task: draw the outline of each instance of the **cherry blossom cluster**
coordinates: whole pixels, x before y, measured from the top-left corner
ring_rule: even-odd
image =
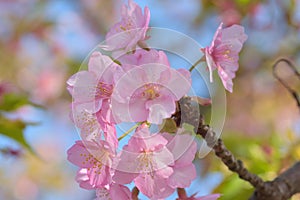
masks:
[[[164,124],[176,111],[180,99],[188,94],[192,83],[190,71],[185,69],[176,70],[171,67],[167,56],[164,52],[148,47],[146,41],[151,36],[147,35],[149,30],[150,12],[146,6],[143,11],[134,1],[129,0],[128,5],[123,5],[121,13],[121,20],[112,27],[107,34],[105,44],[100,46],[103,51],[93,51],[88,59],[87,69],[78,72],[68,79],[67,88],[73,98],[71,118],[80,131],[81,140],[76,142],[67,152],[69,161],[80,168],[77,173],[76,180],[82,188],[96,191],[96,200],[105,200],[134,199],[133,195],[128,186],[133,183],[138,190],[150,199],[163,199],[169,197],[177,188],[187,188],[196,177],[196,169],[193,163],[197,150],[197,145],[193,138],[196,134],[180,125],[175,133],[160,130],[152,131],[151,126]],[[246,38],[242,27],[238,25],[223,29],[221,23],[210,46],[199,50],[199,56],[203,52],[210,73],[217,69],[220,77],[226,89],[232,91],[232,80],[238,67],[238,54]],[[188,199],[209,200],[217,199],[220,195],[216,194],[203,197],[188,196],[184,193],[178,192],[178,200]],[[117,125],[126,122],[136,123],[133,127],[118,137]],[[125,137],[129,137],[128,143],[121,147],[120,142]],[[130,137],[130,132],[134,132]]]

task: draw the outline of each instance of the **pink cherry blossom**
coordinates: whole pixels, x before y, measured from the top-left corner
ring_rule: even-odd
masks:
[[[165,65],[166,66],[170,66],[169,60],[168,59],[166,55],[163,51],[158,51],[154,49],[149,49],[151,50],[147,51],[143,49],[138,49],[132,54],[125,54],[119,57],[114,58],[116,59],[122,64],[122,68],[126,71],[130,70],[132,67],[133,66],[139,66],[152,63]]]
[[[115,182],[121,184],[125,184],[130,183],[133,179],[137,188],[144,194],[150,198],[164,198],[168,196],[173,193],[174,189],[168,186],[167,179],[173,172],[172,168],[168,166],[174,164],[174,159],[172,153],[165,147],[168,142],[164,137],[158,134],[151,135],[147,126],[140,126],[136,131],[134,135],[129,139],[128,145],[124,146],[120,156],[120,160],[116,169],[117,169],[113,178]]]
[[[233,83],[232,80],[235,76],[235,72],[237,71],[239,66],[238,61],[239,57],[238,55],[243,45],[247,38],[247,36],[244,32],[244,28],[239,25],[233,25],[227,28],[223,29],[222,28],[223,23],[221,23],[216,32],[213,39],[211,45],[205,48],[201,49],[205,55],[208,68],[210,72],[210,81],[213,82],[212,74],[213,70],[218,69],[218,73],[221,79],[224,86],[228,91],[232,92]]]
[[[121,121],[128,122],[137,122],[148,121],[151,123],[160,124],[164,118],[168,118],[175,112],[176,106],[175,102],[188,93],[191,86],[191,82],[190,73],[186,70],[182,69],[176,70],[172,69],[168,66],[157,63],[153,64],[145,64],[141,66],[134,67],[130,70],[124,73],[120,78],[116,85],[112,95],[112,109],[116,112],[112,113]]]
[[[148,126],[142,125],[136,131],[122,151],[115,175],[112,179],[121,184],[129,184],[133,179],[137,188],[144,194],[150,198],[156,199],[159,198],[165,198],[175,191],[176,188],[181,187],[189,187],[192,181],[196,176],[196,170],[194,165],[192,162],[196,154],[197,146],[191,134],[181,130],[180,130],[175,137],[167,133],[163,133],[150,134]]]
[[[112,184],[102,188],[97,188],[96,190],[96,194],[97,198],[94,200],[130,200],[131,198],[131,193],[129,189],[126,186],[113,183]]]
[[[116,132],[114,126],[115,122],[112,115],[111,104],[111,96],[115,82],[115,76],[122,70],[119,65],[115,64],[108,56],[103,55],[99,52],[94,52],[90,57],[88,65],[88,71],[81,71],[75,74],[67,81],[69,90],[73,98],[72,109],[72,116],[71,117],[76,126],[81,129],[81,135],[84,136],[83,139],[102,137],[102,131],[106,139],[112,146],[116,147],[117,143]]]
[[[121,13],[122,18],[120,22],[116,23],[109,31],[106,36],[106,46],[101,46],[106,50],[112,51],[115,50],[125,50],[126,52],[134,50],[139,43],[140,46],[144,46],[143,42],[148,39],[147,32],[150,19],[150,12],[147,6],[144,9],[144,14],[142,13],[142,9],[136,3],[131,0],[128,0],[128,6],[123,5]]]
[[[119,66],[112,61],[108,56],[103,55],[99,52],[93,52],[89,60],[88,67],[88,71],[81,71],[73,75],[67,82],[68,85],[67,90],[71,93],[74,102],[79,103],[86,103],[86,106],[93,112],[97,112],[101,107],[104,100],[109,100],[112,93],[114,82],[114,76],[121,70]],[[87,105],[88,102],[92,105]]]
[[[67,152],[68,156],[68,160],[72,163],[80,167],[81,169],[78,173],[76,180],[79,182],[80,186],[86,189],[89,189],[101,187],[111,183],[113,170],[112,167],[114,159],[115,154],[115,150],[111,148],[108,142],[102,140],[97,142],[85,141],[84,143],[81,141],[77,141]]]

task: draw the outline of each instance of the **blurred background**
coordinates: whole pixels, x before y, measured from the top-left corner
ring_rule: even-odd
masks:
[[[77,168],[66,161],[66,151],[79,137],[75,128],[69,118],[71,97],[66,90],[66,81],[71,74],[77,72],[83,60],[93,48],[103,40],[107,31],[120,17],[121,0],[74,0],[0,0],[0,183],[0,199],[11,200],[94,199],[94,193],[80,189],[74,179]],[[272,66],[277,59],[283,57],[291,59],[299,71],[300,61],[300,0],[185,0],[181,1],[163,0],[137,0],[138,4],[143,7],[147,5],[151,12],[151,26],[174,29],[188,35],[204,46],[209,45],[216,29],[222,20],[227,27],[233,24],[242,24],[245,28],[248,38],[240,55],[240,68],[234,81],[234,93],[227,95],[227,115],[222,136],[227,146],[238,158],[242,159],[250,170],[266,179],[273,179],[280,172],[300,159],[300,113],[294,100],[286,90],[272,75]],[[215,192],[223,194],[220,200],[245,199],[254,191],[250,185],[232,173],[211,153],[203,159],[196,161],[200,175],[188,190],[189,194],[197,193],[203,195]],[[300,92],[300,83],[285,64],[281,64],[278,72],[294,89]],[[300,199],[300,195],[292,199]],[[171,61],[176,66],[176,61]]]

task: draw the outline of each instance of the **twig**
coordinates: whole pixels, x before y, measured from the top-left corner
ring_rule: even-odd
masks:
[[[204,57],[202,57],[198,60],[190,67],[189,71],[192,72],[195,67],[204,60]]]
[[[178,199],[187,199],[188,198],[186,192],[184,188],[177,188]]]
[[[293,97],[297,103],[298,108],[300,109],[300,98],[297,92],[290,87],[283,79],[282,80],[278,74],[277,75],[276,68],[277,68],[279,63],[284,62],[291,68],[293,72],[298,78],[300,81],[300,74],[297,70],[296,68],[290,60],[284,58],[280,58],[282,59],[277,60],[273,66],[273,76],[286,88]]]
[[[134,187],[132,190],[132,200],[138,200],[139,191],[137,187]]]

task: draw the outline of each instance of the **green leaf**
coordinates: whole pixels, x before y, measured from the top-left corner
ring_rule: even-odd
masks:
[[[23,132],[27,124],[20,120],[11,120],[6,118],[2,116],[0,116],[0,134],[4,135],[16,141],[21,145],[32,153],[35,154],[31,147],[26,141],[24,137],[24,132]]]
[[[194,130],[194,126],[190,124],[186,123],[183,123],[182,126],[184,129],[185,130],[193,134],[195,134]]]
[[[165,119],[162,124],[160,128],[161,128],[160,132],[176,133],[175,132],[177,131],[177,127],[176,123],[173,119],[169,118],[167,119]]]
[[[7,93],[9,94],[4,94],[0,100],[0,110],[6,111],[9,112],[9,111],[13,111],[22,106],[27,105],[27,104],[32,105],[36,107],[42,107],[29,101],[27,97],[25,96],[12,93]]]
[[[232,174],[224,179],[222,183],[212,192],[214,193],[218,193],[225,194],[221,196],[220,200],[224,200],[241,199],[247,199],[247,197],[250,197],[253,192],[254,189],[253,188],[250,184],[240,179],[239,178],[236,174]]]

